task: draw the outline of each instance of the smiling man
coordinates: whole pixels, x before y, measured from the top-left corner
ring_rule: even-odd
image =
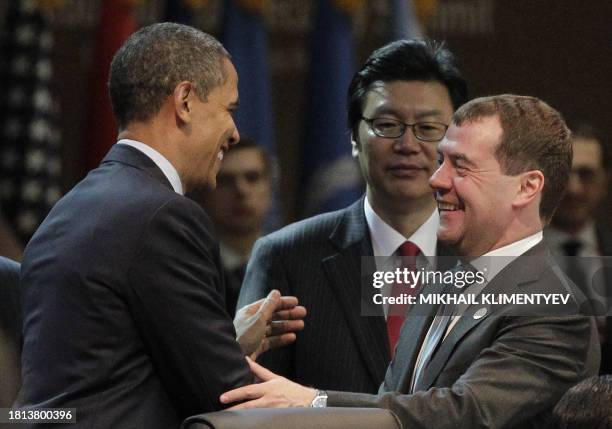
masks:
[[[225,394],[220,399],[227,403],[249,399],[235,408],[287,406],[381,407],[392,410],[406,428],[541,428],[555,404],[570,386],[598,372],[599,356],[596,326],[593,318],[579,314],[579,307],[584,297],[559,269],[542,240],[542,229],[549,221],[562,195],[570,170],[572,154],[570,133],[558,112],[537,98],[509,95],[474,99],[457,110],[447,133],[438,148],[440,166],[430,179],[440,210],[439,240],[453,247],[461,257],[463,270],[470,265],[485,275],[485,282],[467,287],[464,293],[477,294],[569,294],[571,303],[562,307],[540,304],[524,308],[514,303],[460,307],[416,305],[404,324],[396,355],[388,370],[378,395],[338,392],[324,393],[293,383],[250,361],[253,371],[264,383],[243,387]],[[434,293],[438,286],[432,286],[421,293]]]
[[[75,428],[176,428],[187,415],[220,409],[219,393],[253,381],[243,355],[256,356],[267,348],[294,340],[294,334],[282,332],[302,327],[301,319],[265,327],[275,314],[281,318],[304,317],[304,308],[295,308],[295,298],[282,298],[274,291],[268,298],[239,313],[234,324],[241,343],[236,342],[236,331],[225,309],[223,279],[216,240],[205,212],[182,193],[201,186],[214,187],[223,153],[240,139],[232,115],[238,104],[237,75],[225,49],[216,39],[191,27],[167,23],[148,26],[133,34],[118,51],[111,65],[109,86],[113,108],[119,129],[119,139],[99,166],[57,203],[29,243],[22,262],[23,353],[22,358],[23,385],[15,406],[37,409],[44,407],[74,408]]]

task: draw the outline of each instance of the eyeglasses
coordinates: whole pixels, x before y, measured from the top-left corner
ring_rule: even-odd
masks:
[[[446,124],[435,122],[422,122],[411,124],[407,124],[397,120],[389,118],[368,118],[362,117],[361,119],[365,121],[377,136],[385,138],[398,138],[404,135],[406,128],[410,127],[416,139],[426,142],[437,142],[443,139],[448,127]]]

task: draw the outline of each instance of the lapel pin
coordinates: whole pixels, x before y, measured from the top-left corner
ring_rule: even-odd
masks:
[[[487,308],[485,307],[479,309],[474,313],[473,318],[476,320],[483,318],[487,313]]]

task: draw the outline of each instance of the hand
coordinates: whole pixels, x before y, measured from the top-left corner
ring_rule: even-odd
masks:
[[[298,384],[276,374],[259,365],[247,357],[247,360],[254,374],[262,383],[249,385],[223,393],[220,397],[221,404],[228,404],[239,401],[247,401],[229,408],[231,410],[255,408],[274,408],[297,407],[309,407],[316,395],[316,390]]]
[[[245,306],[238,310],[234,319],[234,324],[237,334],[237,339],[245,355],[255,359],[262,353],[270,349],[285,346],[295,341],[296,337],[295,332],[304,329],[303,319],[306,315],[306,309],[302,306],[298,306],[298,298],[287,296],[280,296],[279,290],[272,290],[266,298]]]

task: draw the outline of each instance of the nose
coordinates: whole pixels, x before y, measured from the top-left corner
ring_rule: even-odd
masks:
[[[233,130],[231,135],[229,139],[229,146],[234,145],[238,143],[240,139],[240,136],[237,127],[236,127],[234,122],[232,121]]]
[[[573,195],[581,195],[585,190],[582,182],[576,173],[572,172],[570,175],[568,184],[567,189],[568,194]]]
[[[394,149],[399,152],[406,153],[417,153],[421,151],[421,141],[417,139],[414,133],[412,128],[407,126],[403,135],[396,139],[394,145]]]
[[[246,178],[241,176],[236,179],[235,186],[235,190],[237,195],[241,197],[243,197],[249,194],[249,184]]]
[[[431,188],[435,191],[442,192],[450,190],[452,187],[452,182],[451,177],[449,173],[449,169],[444,161],[432,175],[429,180],[429,184]]]

